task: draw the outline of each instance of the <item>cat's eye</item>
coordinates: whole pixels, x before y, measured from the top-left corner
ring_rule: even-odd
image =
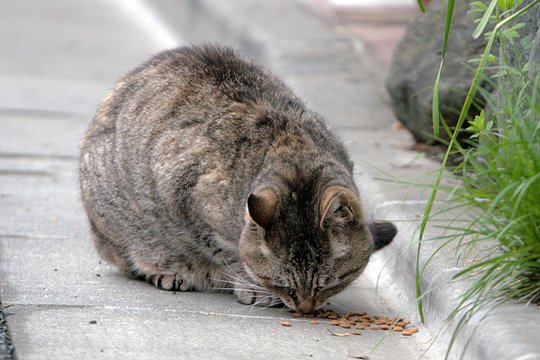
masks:
[[[296,290],[292,288],[288,288],[287,293],[295,302],[297,300],[296,291]]]

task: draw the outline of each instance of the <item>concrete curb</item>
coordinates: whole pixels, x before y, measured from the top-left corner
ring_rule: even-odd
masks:
[[[331,114],[331,122],[340,134],[346,133],[351,118],[370,118],[358,127],[380,135],[383,142],[397,135],[388,130],[382,130],[393,118],[382,98],[382,77],[375,59],[362,53],[363,45],[343,34],[338,26],[329,22],[303,1],[246,1],[194,0],[183,2],[160,0],[151,3],[170,26],[188,37],[189,42],[217,42],[234,46],[273,69],[288,83],[325,114]],[[373,171],[364,165],[358,172],[358,180],[363,194],[369,194],[367,207],[374,217],[399,221],[400,234],[394,243],[375,258],[371,276],[377,277],[380,271],[381,295],[391,299],[406,316],[415,317],[414,276],[418,222],[423,209],[425,195],[418,190],[404,191],[374,183]],[[539,331],[540,313],[536,307],[519,304],[506,304],[495,309],[489,314],[481,314],[470,320],[454,346],[453,356],[474,359],[540,359]],[[453,307],[453,300],[464,285],[449,283],[451,276],[460,270],[450,253],[437,257],[425,273],[422,284],[431,293],[425,300],[427,326],[433,334],[438,334],[443,345],[449,341],[452,324],[445,328],[445,319]],[[397,150],[385,146],[374,150],[367,148],[355,152],[374,157],[373,163],[384,170],[394,171],[386,165],[394,159],[410,156],[405,150],[408,139],[402,139]],[[405,165],[395,175],[405,178],[427,173],[437,168],[438,164],[426,161],[408,172]],[[381,108],[377,111],[367,112],[358,97],[367,94],[371,96],[376,92]],[[306,82],[326,89],[321,93],[309,92]],[[422,261],[427,259],[431,244],[426,244]],[[438,231],[431,227],[428,237],[437,235]],[[309,70],[301,67],[305,62],[310,64]],[[362,72],[357,71],[361,67],[365,67]]]
[[[3,309],[1,302],[0,303],[0,359],[5,360],[11,360],[15,358],[14,354],[15,350],[11,342],[10,336],[8,330],[6,320],[6,316]]]

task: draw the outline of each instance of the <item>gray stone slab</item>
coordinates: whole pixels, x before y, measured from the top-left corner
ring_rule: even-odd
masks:
[[[41,158],[16,158],[5,159],[0,156],[0,235],[18,235],[22,236],[37,235],[45,237],[50,236],[65,236],[86,234],[88,230],[87,221],[82,210],[76,177],[77,171],[77,164],[75,160],[49,160]]]
[[[307,105],[323,116],[329,125],[337,129],[379,130],[385,127],[389,127],[394,121],[393,115],[389,112],[384,110],[384,105],[379,99],[377,90],[362,82],[344,81],[340,75],[334,76],[330,75],[324,76],[307,75],[303,76],[294,75],[286,78],[288,83],[302,99],[306,101]],[[374,103],[380,105],[374,107]]]
[[[330,334],[327,324],[311,325],[307,320],[296,320],[278,316],[271,317],[253,316],[233,316],[217,313],[191,313],[158,309],[105,308],[33,306],[13,306],[6,309],[12,314],[9,318],[19,357],[25,359],[157,359],[299,359],[303,358],[324,359],[346,359],[349,355],[367,355],[374,349],[371,359],[416,359],[423,347],[414,340],[391,332],[385,337],[382,332],[366,331],[360,336],[335,337]],[[293,325],[285,329],[279,323],[285,319]]]
[[[22,116],[7,116],[0,113],[0,126],[3,130],[0,134],[0,159],[3,153],[5,158],[9,154],[18,156],[31,155],[38,155],[44,158],[48,156],[55,157],[63,156],[66,157],[76,157],[79,151],[79,142],[87,128],[91,118],[82,115],[78,116],[60,118],[50,117],[43,118]]]
[[[106,82],[100,82],[89,80],[83,81],[63,78],[61,79],[52,77],[21,74],[13,75],[0,72],[0,115],[30,115],[42,118],[48,118],[58,116],[90,119],[100,100],[114,85],[113,80]]]
[[[150,54],[163,49],[149,33],[141,29],[120,7],[120,2],[75,0],[67,2],[60,0],[52,0],[38,3],[31,1],[3,1],[0,17],[0,50],[3,55],[0,59],[0,73],[14,75],[30,75],[38,77],[100,81],[110,82],[137,65]]]

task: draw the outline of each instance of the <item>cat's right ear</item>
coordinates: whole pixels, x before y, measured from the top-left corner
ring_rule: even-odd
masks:
[[[263,228],[267,227],[274,217],[277,205],[277,199],[276,195],[273,190],[266,189],[248,196],[247,206],[250,217],[260,226]]]
[[[352,190],[342,186],[329,186],[323,193],[319,207],[320,219],[320,228],[324,230],[330,227],[342,228],[346,226],[346,224],[358,219],[362,219],[362,212],[359,200]]]

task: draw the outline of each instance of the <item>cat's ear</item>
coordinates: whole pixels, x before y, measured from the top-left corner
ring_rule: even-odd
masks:
[[[368,225],[372,235],[374,243],[374,249],[375,251],[380,249],[391,243],[397,233],[397,228],[393,223],[386,221],[381,221],[377,222],[374,222]]]
[[[249,195],[247,203],[248,211],[250,216],[257,224],[263,228],[266,228],[273,218],[276,210],[277,204],[277,199],[276,194],[271,189],[266,189],[259,192]]]
[[[362,218],[362,214],[360,202],[357,196],[351,189],[341,186],[330,186],[324,190],[319,206],[320,220],[320,227],[324,230],[330,227],[343,227],[353,220]]]

